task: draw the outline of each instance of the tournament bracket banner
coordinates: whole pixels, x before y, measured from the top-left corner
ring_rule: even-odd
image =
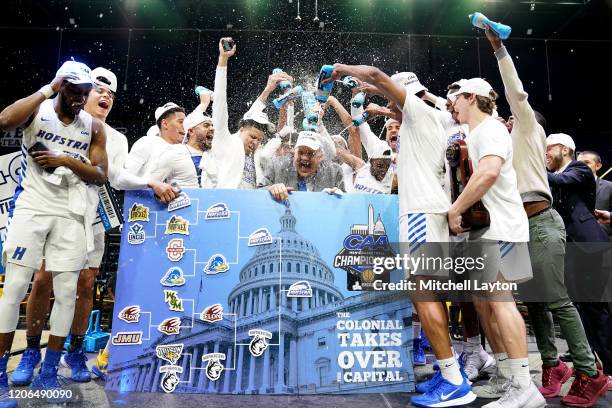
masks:
[[[21,169],[21,151],[0,156],[0,254],[1,252],[1,246],[5,239],[6,231],[6,225],[8,218],[10,206],[12,201],[16,186],[17,186]],[[3,268],[0,263],[0,273],[3,273]]]
[[[125,198],[125,217],[119,262],[108,375],[105,389],[119,391],[233,394],[299,394],[409,392],[414,390],[414,375],[410,357],[412,348],[411,305],[405,293],[372,291],[372,282],[378,279],[400,281],[399,270],[374,275],[371,267],[372,257],[392,253],[389,243],[398,241],[398,210],[397,195],[331,195],[323,193],[292,193],[287,203],[275,202],[266,191],[188,189],[168,207],[157,202],[148,191],[127,192]]]

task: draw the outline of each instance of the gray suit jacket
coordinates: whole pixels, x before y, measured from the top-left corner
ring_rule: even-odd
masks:
[[[612,182],[598,178],[596,186],[596,201],[595,208],[601,210],[612,211]],[[612,236],[612,225],[602,225],[602,226],[608,235]]]
[[[263,177],[258,187],[267,187],[274,184],[282,183],[289,187],[294,188],[297,192],[298,186],[298,176],[293,163],[292,157],[277,159],[267,163],[264,168]],[[307,191],[319,192],[326,188],[338,187],[345,192],[342,170],[339,165],[328,160],[322,160],[318,170],[313,176],[306,178]]]

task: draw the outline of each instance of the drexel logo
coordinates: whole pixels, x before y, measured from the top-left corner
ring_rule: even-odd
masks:
[[[17,246],[12,256],[12,259],[17,260],[21,260],[25,254],[27,250],[27,248]]]

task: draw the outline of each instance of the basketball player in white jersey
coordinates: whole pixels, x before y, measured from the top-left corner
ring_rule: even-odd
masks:
[[[415,254],[425,242],[443,243],[450,241],[446,216],[450,203],[442,188],[441,180],[443,172],[446,138],[444,130],[431,111],[429,106],[417,96],[423,89],[414,74],[406,73],[407,81],[396,81],[375,67],[335,64],[330,80],[335,80],[345,75],[351,75],[377,88],[402,112],[402,123],[399,131],[401,144],[397,168],[399,187],[400,219],[400,242],[409,243],[410,252]],[[452,351],[445,312],[442,304],[434,299],[413,302],[440,366],[441,376],[434,386],[423,394],[412,398],[411,404],[424,407],[449,406],[463,405],[474,401],[476,397],[471,391],[471,387],[467,379],[463,375]],[[427,275],[430,271],[415,271]]]
[[[0,113],[0,128],[7,130],[22,126],[23,130],[21,174],[10,216],[7,237],[3,250],[2,259],[6,266],[6,277],[3,295],[0,299],[0,394],[7,392],[6,366],[19,315],[19,304],[26,294],[34,271],[39,270],[44,257],[48,270],[53,274],[55,301],[51,316],[51,330],[45,360],[32,386],[37,389],[61,389],[57,376],[57,369],[65,339],[69,332],[74,312],[79,271],[86,266],[88,248],[94,248],[91,228],[98,202],[97,188],[92,189],[84,184],[103,185],[107,180],[106,134],[103,123],[82,110],[92,86],[90,70],[85,64],[67,60],[59,69],[54,80],[35,93],[12,104]],[[57,91],[57,98],[48,100]]]
[[[351,154],[344,148],[337,148],[337,154],[345,164],[348,164],[352,168],[349,182],[350,182],[353,188],[347,188],[347,192],[353,193],[372,194],[390,194],[392,181],[394,174],[391,165],[392,149],[388,146],[378,144],[373,147],[367,163],[362,159]]]
[[[118,80],[113,72],[99,66],[91,72],[93,85],[83,110],[104,123],[107,138],[106,147],[108,159],[108,176],[110,185],[117,190],[131,190],[152,188],[158,195],[173,191],[171,186],[152,180],[147,181],[126,172],[123,166],[128,155],[128,143],[126,137],[107,124],[106,120],[113,107]],[[82,347],[93,303],[93,288],[103,255],[105,244],[105,231],[99,216],[93,226],[94,234],[94,250],[88,253],[88,268],[81,271],[77,287],[77,298],[73,322],[70,334],[70,349],[61,361],[72,368],[71,379],[78,382],[90,382],[91,376],[85,364],[87,360]],[[16,385],[28,385],[32,380],[34,369],[41,360],[40,347],[41,336],[49,308],[50,294],[53,287],[51,273],[46,272],[44,267],[35,274],[31,292],[28,298],[26,317],[27,329],[27,347],[12,375],[12,382]]]

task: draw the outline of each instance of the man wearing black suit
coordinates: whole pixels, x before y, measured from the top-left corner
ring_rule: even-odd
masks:
[[[578,155],[578,160],[584,162],[591,170],[596,180],[596,199],[595,208],[599,210],[612,211],[612,182],[603,179],[598,177],[597,173],[602,167],[601,157],[596,151],[583,151]],[[602,225],[608,236],[612,237],[612,226],[608,225]]]
[[[580,313],[590,344],[599,356],[605,372],[609,375],[612,370],[612,350],[609,346],[612,342],[612,316],[606,303],[600,302],[608,279],[602,274],[603,246],[610,241],[608,236],[597,222],[594,213],[595,207],[596,181],[590,168],[584,163],[573,159],[575,144],[572,138],[565,134],[553,134],[547,137],[546,165],[549,171],[548,178],[553,196],[553,205],[562,217],[566,227],[568,246],[566,253],[566,286]]]

